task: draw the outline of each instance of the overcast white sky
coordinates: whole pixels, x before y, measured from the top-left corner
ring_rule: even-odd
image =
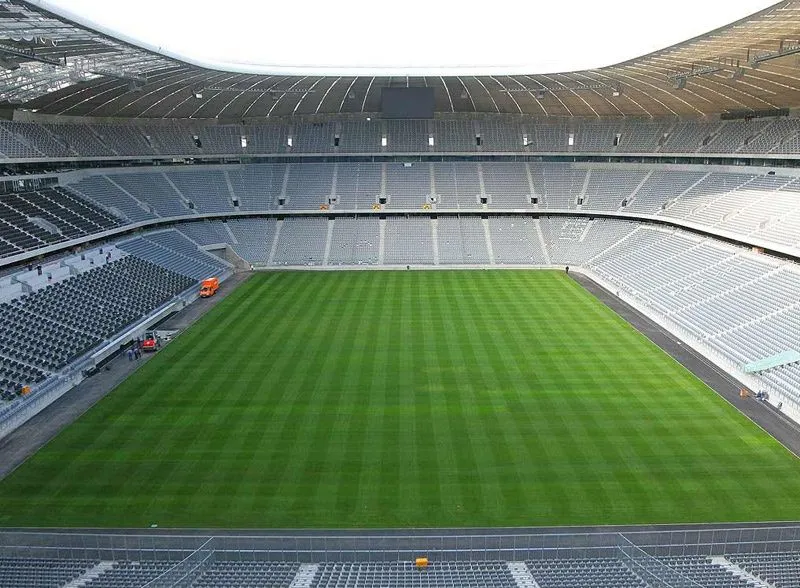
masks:
[[[301,1],[237,0],[33,0],[36,4],[89,21],[172,54],[209,66],[251,73],[280,73],[342,75],[439,75],[481,73],[548,73],[594,68],[613,64],[680,42],[756,12],[775,2],[760,0],[672,0],[655,2],[646,0],[543,1],[529,0],[443,0],[309,0]]]

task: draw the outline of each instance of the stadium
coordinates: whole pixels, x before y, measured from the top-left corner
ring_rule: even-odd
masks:
[[[699,36],[615,65],[562,73],[438,75],[315,75],[244,72],[208,67],[125,37],[38,0],[0,1],[0,588],[244,587],[325,588],[431,587],[574,588],[780,588],[800,586],[800,40],[800,1],[786,0]]]

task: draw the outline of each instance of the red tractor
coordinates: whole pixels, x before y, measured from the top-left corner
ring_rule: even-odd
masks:
[[[141,345],[141,350],[144,352],[154,352],[158,349],[159,345],[158,339],[155,333],[151,331],[145,332],[144,338]]]

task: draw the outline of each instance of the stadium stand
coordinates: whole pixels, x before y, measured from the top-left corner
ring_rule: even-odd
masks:
[[[419,218],[415,217],[407,218],[389,217],[386,222],[385,239],[385,263],[402,265],[411,264],[432,264],[434,260],[432,224],[429,218]]]
[[[78,182],[70,185],[68,189],[99,205],[104,207],[119,217],[135,222],[157,217],[151,206],[146,205],[124,190],[107,175],[92,175],[86,177]]]
[[[243,219],[230,219],[226,224],[230,232],[233,242],[232,247],[242,258],[254,264],[261,264],[266,265],[269,259],[276,228],[276,221],[272,219],[267,220],[257,219]]]
[[[584,194],[584,199],[582,207],[598,210],[616,210],[627,206],[627,202],[631,200],[636,190],[646,179],[647,171],[639,170],[610,170],[602,169],[591,169]]]
[[[435,191],[437,198],[437,206],[450,209],[473,209],[478,208],[481,189],[478,165],[464,162],[455,162],[451,163],[433,163]]]
[[[185,155],[192,154],[196,155],[202,153],[201,146],[197,145],[193,137],[197,136],[197,130],[190,126],[174,124],[164,125],[149,124],[141,127],[143,133],[147,141],[156,148],[159,153],[167,155]]]
[[[428,196],[431,192],[430,177],[431,177],[429,165],[424,163],[405,164],[395,163],[385,164],[386,189],[385,193],[389,198],[388,204],[391,208],[412,209],[420,209],[427,201]]]
[[[288,149],[289,125],[278,123],[267,125],[247,125],[242,128],[241,135],[245,137],[247,141],[246,153],[286,153]]]
[[[617,588],[623,586],[627,588],[647,588],[647,584],[627,567],[621,560],[608,558],[578,559],[568,559],[551,559],[535,560],[526,562],[532,576],[540,588],[584,588],[589,585],[595,588]]]
[[[128,588],[144,586],[148,583],[156,579],[174,565],[167,561],[148,560],[140,561],[115,561],[110,568],[95,578],[91,578],[82,585],[86,588]]]
[[[577,207],[577,198],[582,194],[586,179],[587,173],[586,169],[576,168],[569,165],[570,164],[559,164],[536,166],[530,165],[534,193],[547,208],[560,209],[573,209]]]
[[[4,355],[54,372],[108,337],[193,284],[192,280],[137,258],[127,256],[101,267],[39,290],[2,305],[9,328],[16,322],[16,330],[4,347]],[[14,316],[26,318],[14,321]]]
[[[373,153],[381,151],[382,133],[380,125],[377,121],[347,120],[341,122],[341,133],[339,151],[347,153]],[[387,138],[387,148],[388,146],[388,136]]]
[[[21,251],[35,249],[51,244],[121,226],[121,221],[102,209],[72,195],[69,191],[56,187],[54,188],[42,188],[36,191],[12,193],[0,196],[0,243],[5,246],[0,248],[5,256]]]
[[[165,176],[180,193],[191,208],[200,212],[230,212],[234,210],[232,196],[225,177],[222,171],[199,170],[195,172],[182,172],[166,173]]]
[[[282,226],[276,247],[273,261],[275,265],[291,265],[295,266],[310,265],[319,265],[323,264],[327,238],[327,229],[329,221],[325,218],[290,218],[282,221]]]
[[[475,151],[475,131],[472,121],[466,120],[446,120],[436,119],[434,122],[434,151],[462,151],[464,152]]]
[[[444,265],[449,264],[489,264],[490,260],[486,242],[486,234],[481,219],[470,217],[455,218],[451,217],[440,217],[437,221],[437,231],[439,263]]]
[[[696,172],[670,171],[656,169],[652,171],[638,189],[626,206],[626,212],[636,212],[646,214],[656,214],[664,208],[669,200],[673,199],[684,193],[706,176],[707,172]]]
[[[221,265],[216,259],[209,255],[199,252],[196,245],[175,230],[168,230],[150,233],[145,237],[139,237],[118,243],[118,247],[124,251],[134,254],[159,266],[197,281],[219,272]]]
[[[424,152],[429,150],[427,138],[428,138],[427,125],[426,121],[420,120],[389,120],[387,123],[387,146],[391,152]]]
[[[240,127],[227,125],[213,125],[200,128],[198,138],[205,153],[226,154],[234,154],[243,152],[244,149],[241,144],[242,130]]]
[[[673,121],[645,121],[633,119],[626,121],[625,125],[617,131],[619,134],[619,143],[617,147],[617,152],[628,153],[654,153],[658,151],[667,134],[674,125]]]
[[[277,200],[282,190],[286,169],[285,164],[266,164],[262,165],[248,165],[229,169],[225,172],[229,179],[231,187],[239,203],[239,210],[271,210],[277,206]]]
[[[493,217],[489,218],[489,225],[492,236],[492,244],[495,263],[502,265],[507,264],[531,264],[546,265],[546,259],[538,233],[538,220],[528,217]]]
[[[800,585],[800,553],[794,552],[772,552],[770,553],[730,553],[725,556],[727,560],[734,563],[744,570],[773,585],[780,588]]]
[[[115,154],[123,156],[130,156],[153,155],[156,151],[152,144],[148,142],[145,137],[137,126],[129,124],[110,124],[96,123],[91,125],[98,136]]]
[[[636,223],[624,221],[608,220],[592,220],[585,218],[542,217],[538,220],[547,246],[551,263],[561,265],[582,264],[595,257],[623,239],[637,227]]]
[[[377,588],[389,586],[414,586],[422,588],[473,587],[489,586],[503,588],[534,585],[543,588],[650,588],[663,580],[674,586],[713,588],[786,588],[796,585],[800,560],[797,552],[730,554],[723,556],[673,556],[653,558],[649,566],[640,568],[619,557],[580,557],[546,558],[516,562],[489,560],[437,560],[420,569],[411,561],[301,563],[284,561],[230,560],[217,558],[195,568],[189,568],[180,576],[186,585],[194,588],[267,586],[285,588],[301,584],[315,588]],[[102,561],[85,559],[0,558],[0,588],[36,588],[55,586],[85,586],[95,588],[138,588],[152,582],[169,582],[168,572],[177,568],[176,562],[157,559],[119,559]],[[645,581],[635,570],[652,582]]]
[[[188,289],[205,277],[222,274],[228,266],[198,249],[196,244],[173,229],[123,241],[114,246],[108,246],[45,264],[39,268],[8,275],[0,283],[5,300],[0,305],[0,322],[3,326],[4,337],[0,347],[0,397],[7,401],[15,400],[22,387],[38,384]]]
[[[72,560],[29,558],[0,558],[0,588],[36,588],[65,586],[80,577],[98,562],[83,560]]]
[[[337,208],[348,210],[370,210],[373,204],[377,202],[377,197],[381,193],[382,179],[382,166],[368,163],[338,163],[337,168],[337,182],[336,186]]]
[[[531,193],[525,164],[507,163],[483,163],[479,165],[482,170],[484,192],[490,195],[492,208],[505,209],[514,209],[529,208],[531,203],[529,197]]]
[[[723,568],[713,562],[710,557],[702,556],[675,556],[671,557],[661,558],[661,561],[671,569],[701,586],[712,586],[716,588],[752,588],[752,583],[740,577],[735,576],[732,571]]]
[[[293,151],[311,153],[322,153],[334,151],[334,147],[336,132],[336,124],[332,122],[315,122],[297,125],[296,124],[293,139]]]
[[[430,127],[425,121],[386,121],[385,130],[379,121],[343,119],[320,122],[274,123],[251,125],[217,124],[206,125],[90,123],[45,123],[6,121],[0,123],[0,154],[10,159],[73,158],[77,157],[113,159],[117,157],[222,155],[298,153],[368,153],[469,152],[614,153],[755,154],[800,152],[800,118],[784,118],[736,121],[654,120],[639,119],[600,121],[589,119],[518,120],[484,115],[474,121],[465,119],[435,120]],[[387,139],[385,148],[380,145],[383,135]],[[429,146],[429,135],[435,142]],[[572,134],[573,145],[568,144]]]
[[[479,129],[481,140],[481,150],[491,152],[521,151],[523,148],[522,138],[524,133],[521,125],[516,121],[506,120],[502,118],[497,119],[491,118],[484,118],[478,122]]]
[[[178,191],[163,173],[152,173],[139,172],[135,173],[126,173],[113,175],[112,180],[123,190],[129,194],[133,194],[139,200],[147,205],[160,216],[178,216],[190,214],[187,204]]]
[[[358,218],[338,217],[333,222],[333,230],[331,236],[330,253],[328,261],[328,265],[374,265],[379,262],[380,236],[379,220],[375,218]]]
[[[2,123],[5,129],[10,133],[16,136],[16,140],[20,143],[31,146],[38,156],[54,157],[70,157],[76,155],[66,145],[60,142],[49,132],[44,127],[37,124],[29,123],[7,121]]]
[[[190,585],[194,588],[215,588],[219,586],[241,587],[250,586],[268,586],[272,588],[290,588],[302,564],[297,563],[248,561],[216,561],[207,569]]]
[[[201,221],[197,222],[185,223],[177,227],[178,230],[193,241],[202,246],[221,244],[232,244],[233,236],[227,231],[226,223],[217,221]]]
[[[499,588],[511,588],[517,585],[503,562],[439,562],[433,563],[420,572],[412,562],[393,562],[391,563],[330,563],[322,564],[313,584],[314,588],[379,588],[385,586],[418,586],[422,588],[431,588],[449,586],[459,586],[465,588],[475,588],[487,586],[495,586]]]
[[[300,165],[288,164],[288,176],[285,187],[279,194],[286,197],[285,208],[297,210],[318,210],[321,205],[326,204],[333,191],[333,184],[334,166],[330,164],[322,164],[313,163]]]
[[[689,221],[744,237],[750,236],[785,245],[800,243],[800,210],[795,195],[800,189],[800,179],[793,175],[771,175],[761,172],[698,171],[647,166],[640,169],[594,164],[536,163],[455,163],[415,164],[409,167],[396,163],[291,164],[288,174],[286,164],[262,164],[239,166],[235,169],[203,168],[163,174],[159,171],[87,176],[57,190],[66,196],[80,194],[75,207],[89,199],[101,206],[93,206],[102,218],[120,217],[133,222],[159,216],[182,216],[194,213],[278,210],[280,197],[285,198],[283,209],[317,211],[324,204],[339,210],[371,210],[381,195],[387,199],[386,210],[408,209],[417,210],[430,201],[439,210],[480,210],[480,196],[486,197],[489,210],[534,210],[539,211],[577,209],[586,212],[626,212]],[[14,233],[29,249],[56,240],[46,230],[19,217],[5,218]],[[4,240],[15,246],[14,236]],[[84,234],[92,233],[90,226],[84,228]]]

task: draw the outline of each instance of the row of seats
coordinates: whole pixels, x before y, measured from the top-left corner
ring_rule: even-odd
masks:
[[[436,561],[421,569],[410,562],[329,562],[303,566],[294,562],[212,560],[195,573],[190,585],[194,588],[245,588],[256,587],[287,588],[298,583],[302,575],[304,585],[313,588],[386,588],[397,587],[440,588],[516,588],[521,585],[506,561]],[[78,585],[90,588],[138,588],[159,578],[176,564],[163,560],[120,561],[102,562],[89,560],[0,558],[0,588],[39,588]],[[671,585],[711,588],[750,588],[758,585],[742,576],[743,572],[752,573],[776,588],[795,586],[796,573],[776,576],[776,570],[796,566],[799,556],[796,552],[728,555],[722,565],[706,556],[678,556],[654,558],[646,568],[648,577],[661,577]],[[571,558],[527,560],[525,566],[536,586],[543,588],[648,588],[652,586],[633,571],[638,566],[619,557]]]
[[[562,120],[519,120],[487,116],[474,119],[398,120],[341,120],[322,123],[312,122],[279,123],[259,125],[196,125],[186,124],[156,125],[134,122],[116,124],[104,123],[63,124],[4,121],[0,124],[0,153],[9,158],[137,156],[300,152],[305,153],[356,152],[360,153],[389,152],[468,151],[505,152],[510,151],[611,153],[796,153],[800,151],[800,122],[792,117],[742,121],[648,120],[626,119],[602,121]]]

